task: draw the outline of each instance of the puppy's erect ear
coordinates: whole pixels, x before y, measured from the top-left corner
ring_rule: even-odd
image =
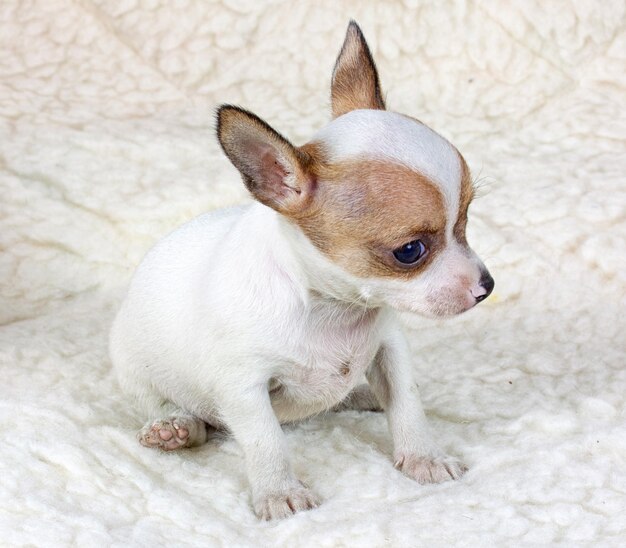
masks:
[[[385,105],[380,87],[377,70],[369,49],[361,30],[353,19],[349,24],[344,43],[337,59],[333,72],[331,90],[333,119],[355,109],[372,109],[385,110]]]
[[[297,214],[304,209],[312,197],[314,186],[314,179],[307,169],[311,160],[305,153],[295,147],[265,122],[255,115],[243,109],[230,105],[222,105],[217,111],[217,135],[222,148],[232,163],[241,173],[246,187],[258,201],[284,214]]]

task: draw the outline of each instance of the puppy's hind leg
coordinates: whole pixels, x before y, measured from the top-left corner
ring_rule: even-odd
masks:
[[[133,398],[138,409],[142,410],[150,419],[137,434],[138,441],[145,447],[154,448],[170,451],[181,448],[199,446],[206,442],[213,429],[198,418],[165,398],[146,382],[130,376],[118,376],[121,385],[125,392]]]

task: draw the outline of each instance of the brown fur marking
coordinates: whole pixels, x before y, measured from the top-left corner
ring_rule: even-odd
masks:
[[[318,249],[347,270],[360,277],[389,277],[410,278],[422,271],[445,244],[444,232],[446,221],[444,199],[437,187],[426,177],[402,165],[388,161],[364,159],[347,161],[330,164],[325,161],[322,148],[316,144],[307,144],[300,150],[313,160],[309,166],[317,183],[316,191],[309,207],[291,216]],[[397,262],[391,253],[395,249],[415,239],[421,239],[428,249],[428,255],[417,266],[407,267]]]

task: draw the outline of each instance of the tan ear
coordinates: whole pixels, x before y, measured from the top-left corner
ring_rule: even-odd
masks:
[[[314,186],[314,178],[306,171],[310,160],[306,154],[294,146],[259,117],[243,109],[230,105],[222,105],[217,111],[217,135],[222,148],[232,163],[241,173],[246,187],[258,201],[284,214],[295,214],[303,210],[311,199]]]
[[[362,32],[356,22],[352,20],[349,24],[344,43],[337,59],[333,72],[331,90],[332,113],[333,119],[355,109],[372,109],[385,110],[385,104],[383,99],[376,67]]]

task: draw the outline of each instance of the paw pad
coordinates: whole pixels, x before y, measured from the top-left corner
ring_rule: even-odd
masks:
[[[153,448],[158,448],[166,451],[170,451],[185,447],[190,444],[189,432],[189,428],[182,425],[180,419],[169,419],[167,420],[158,420],[149,425],[147,425],[138,433],[138,440],[143,446]]]

